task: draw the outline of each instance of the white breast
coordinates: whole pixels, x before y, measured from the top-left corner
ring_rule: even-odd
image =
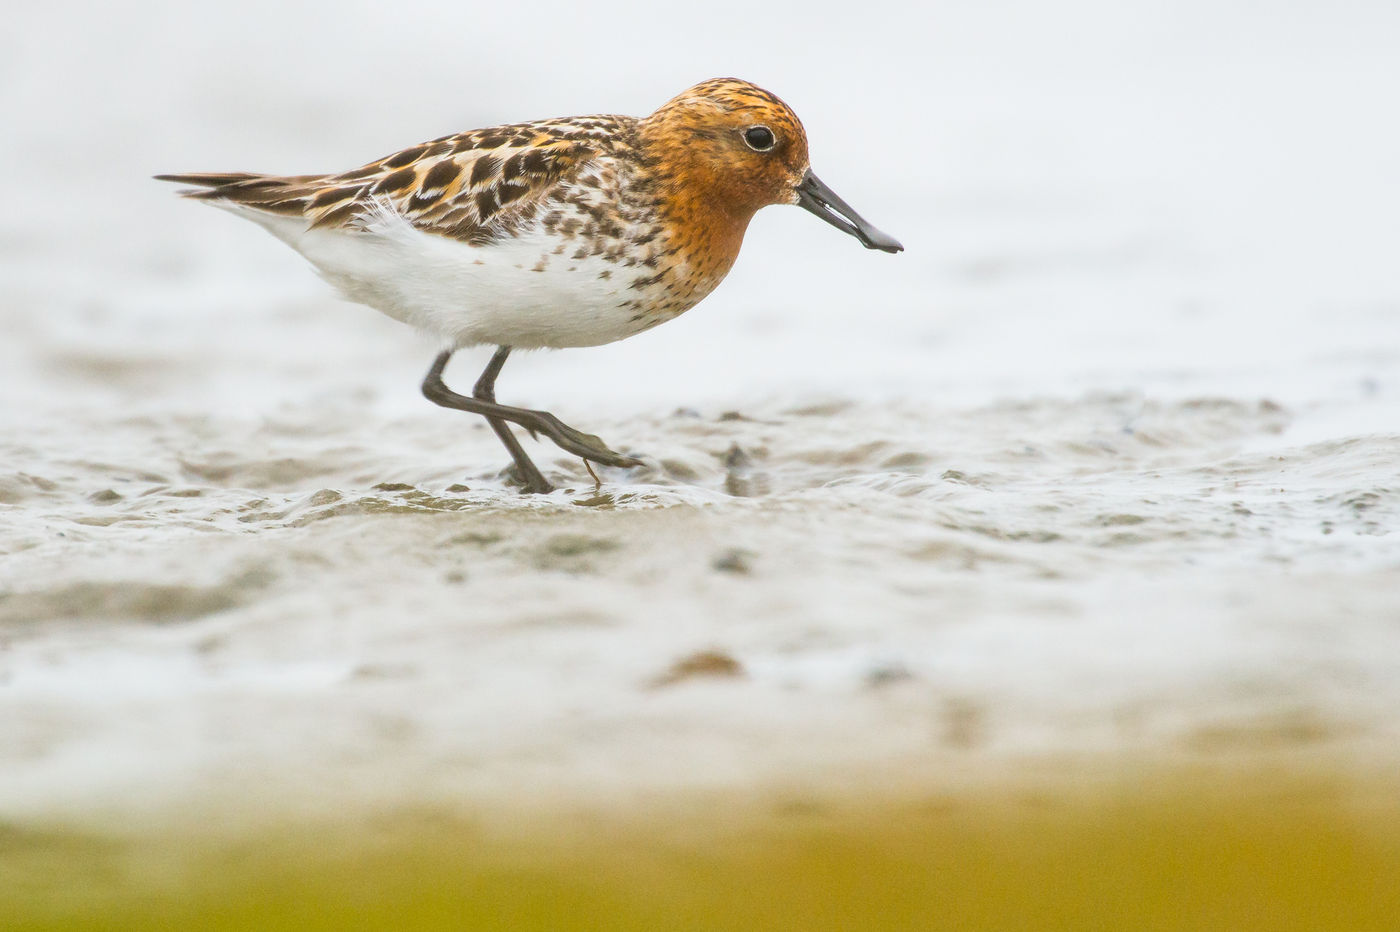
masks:
[[[455,348],[487,343],[525,348],[592,346],[622,339],[665,319],[640,315],[632,302],[645,295],[629,286],[645,270],[595,256],[573,259],[577,246],[535,228],[481,247],[418,230],[391,209],[380,209],[366,231],[321,228],[308,231],[304,220],[270,215],[230,205],[221,205],[254,220],[300,252],[345,296],[437,336]]]

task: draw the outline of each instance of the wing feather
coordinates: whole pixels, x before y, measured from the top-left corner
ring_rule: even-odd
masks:
[[[192,198],[226,202],[272,214],[304,217],[309,228],[365,229],[378,212],[389,206],[419,229],[476,244],[491,242],[534,220],[594,158],[627,143],[634,121],[625,117],[604,116],[511,125],[448,136],[415,146],[350,171],[331,175],[274,176],[249,173],[205,173],[161,175],[157,178],[196,186],[181,193]]]

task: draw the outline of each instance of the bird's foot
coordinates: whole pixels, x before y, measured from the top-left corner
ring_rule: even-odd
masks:
[[[580,431],[567,425],[548,412],[537,411],[532,413],[537,419],[535,423],[526,426],[533,432],[542,433],[562,449],[584,459],[605,465],[624,468],[642,465],[642,460],[613,451],[597,436]]]

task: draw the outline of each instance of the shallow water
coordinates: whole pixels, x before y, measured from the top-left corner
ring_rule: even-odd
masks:
[[[1183,3],[1130,14],[1091,4],[906,13],[878,27],[846,8],[823,9],[827,28],[870,32],[852,59],[869,82],[922,90],[921,119],[910,122],[904,95],[874,94],[796,51],[715,60],[731,35],[708,21],[665,62],[601,70],[575,39],[597,26],[570,6],[540,47],[574,77],[498,82],[517,54],[490,43],[464,61],[459,37],[488,13],[457,7],[419,11],[442,28],[385,36],[370,15],[334,19],[277,6],[209,25],[155,1],[142,8],[169,33],[134,58],[116,36],[133,20],[59,23],[39,8],[20,10],[0,62],[26,80],[0,83],[9,136],[0,167],[23,178],[0,217],[0,776],[0,839],[13,863],[43,863],[53,838],[89,854],[106,843],[159,851],[167,830],[235,839],[340,818],[368,837],[374,814],[417,807],[469,820],[536,805],[641,820],[664,847],[665,806],[719,809],[793,785],[843,803],[973,791],[1053,757],[1064,781],[1034,791],[1054,802],[1085,780],[1103,801],[1120,791],[1094,781],[1126,760],[1209,770],[1286,759],[1288,774],[1324,772],[1289,856],[1295,868],[1332,816],[1381,797],[1373,777],[1400,762],[1400,239],[1394,122],[1375,120],[1397,78],[1394,12],[1364,4],[1305,6],[1263,24],[1246,6]],[[687,84],[724,70],[770,84],[804,115],[822,178],[909,249],[898,257],[869,253],[798,211],[764,211],[726,285],[682,319],[612,347],[513,357],[498,386],[503,401],[546,408],[647,463],[591,481],[577,460],[529,445],[560,492],[523,498],[501,472],[508,458],[483,423],[427,404],[415,389],[434,348],[369,310],[337,303],[294,255],[250,224],[177,199],[145,177],[158,170],[341,168],[468,124],[591,110],[644,111]],[[1185,806],[1194,776],[1162,816],[1187,826],[1224,818]],[[469,386],[488,353],[454,359],[448,383]],[[666,23],[612,25],[640,48]],[[869,127],[898,127],[903,147],[870,145]],[[966,805],[973,834],[1000,802]],[[783,15],[733,10],[779,34]],[[856,820],[850,836],[877,844],[877,826]],[[376,68],[344,50],[371,47],[384,57]],[[255,65],[296,61],[295,79]]]
[[[546,456],[547,471],[567,487],[547,496],[521,497],[498,472],[504,456],[486,429],[433,411],[374,418],[330,402],[273,419],[127,417],[81,437],[30,438],[7,455],[47,466],[6,475],[4,725],[11,764],[1,779],[11,815],[85,811],[99,819],[196,795],[227,798],[234,811],[389,804],[407,794],[440,801],[770,785],[796,776],[838,783],[887,768],[995,767],[1029,753],[1162,752],[1230,758],[1283,750],[1374,759],[1395,749],[1400,692],[1396,512],[1400,435],[1292,441],[1302,416],[1271,401],[1212,398],[1165,401],[1123,392],[945,408],[841,400],[591,421],[607,438],[632,437],[647,467],[605,472],[597,489],[575,460]]]

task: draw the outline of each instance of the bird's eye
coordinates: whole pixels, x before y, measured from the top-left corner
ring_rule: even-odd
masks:
[[[755,125],[745,130],[743,136],[747,145],[756,151],[764,152],[772,149],[776,143],[776,138],[773,132],[767,127],[763,125]]]

